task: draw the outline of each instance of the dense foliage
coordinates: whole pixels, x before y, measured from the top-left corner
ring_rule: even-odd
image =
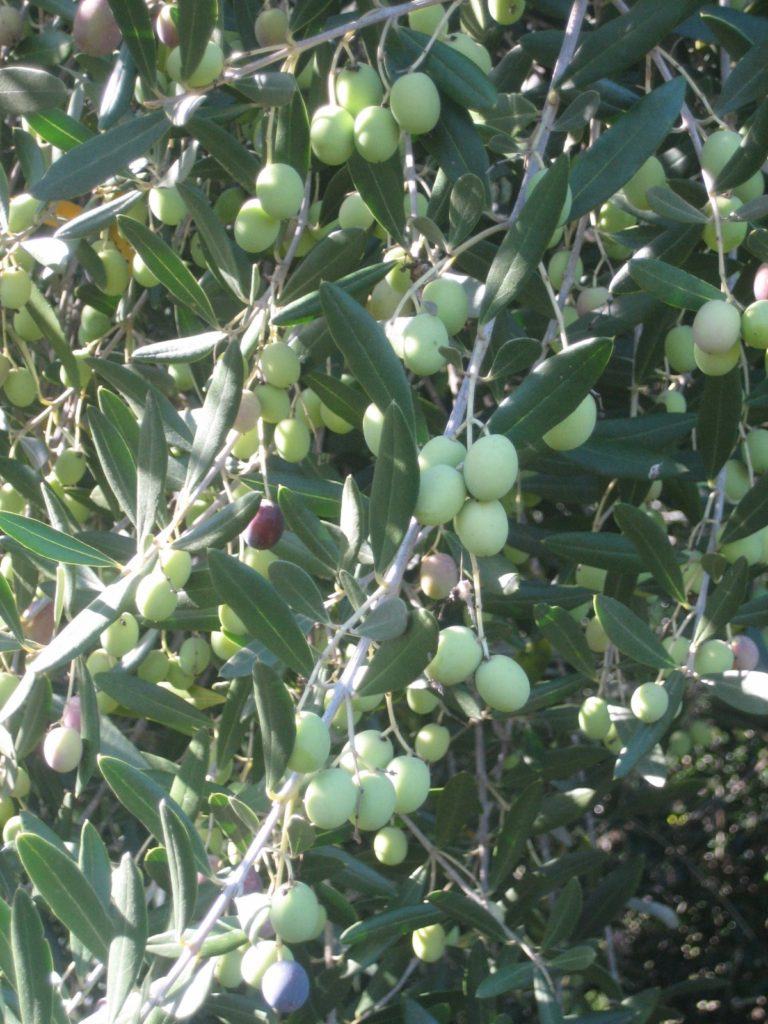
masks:
[[[9,1024],[292,1021],[296,1024],[479,1024],[764,1019],[768,675],[763,629],[768,623],[768,230],[763,168],[768,157],[768,12],[762,0],[711,6],[695,0],[454,0],[381,5],[327,0],[261,4],[253,0],[48,0],[0,5],[0,661],[0,1008]]]

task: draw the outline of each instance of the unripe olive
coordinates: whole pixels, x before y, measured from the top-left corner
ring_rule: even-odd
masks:
[[[622,190],[628,201],[638,209],[646,210],[650,208],[647,198],[647,193],[650,188],[664,185],[666,181],[666,176],[663,166],[656,156],[651,155],[641,166],[624,186]]]
[[[602,698],[595,696],[590,696],[583,701],[579,713],[579,729],[590,739],[601,741],[607,737],[611,724],[608,706]]]
[[[19,677],[11,672],[0,671],[0,708],[2,708],[19,685]]]
[[[4,384],[12,367],[10,360],[4,354],[0,353],[0,386]]]
[[[382,769],[388,765],[394,754],[392,743],[389,738],[375,729],[368,729],[355,733],[352,743],[348,741],[344,748],[340,762],[341,766],[350,771],[355,772],[355,765],[371,770]]]
[[[243,390],[237,415],[233,425],[233,429],[242,435],[256,428],[261,412],[261,405],[256,394],[248,390]]]
[[[0,306],[8,309],[19,310],[29,301],[32,293],[32,284],[30,276],[26,270],[18,266],[11,266],[0,271]]]
[[[543,435],[544,442],[551,448],[557,451],[570,451],[585,443],[591,435],[596,425],[597,417],[597,407],[594,398],[588,393],[574,411]]]
[[[742,634],[735,637],[732,641],[730,646],[734,657],[733,668],[742,672],[750,672],[755,670],[759,664],[760,656],[760,652],[756,643],[748,636]]]
[[[732,670],[734,663],[734,653],[728,644],[722,640],[708,640],[697,649],[694,659],[694,669],[699,675],[706,676],[716,674]]]
[[[475,683],[478,693],[489,706],[496,710],[509,713],[517,711],[525,705],[530,695],[530,684],[527,674],[520,664],[507,656],[496,654],[480,665],[475,674]]]
[[[426,673],[429,678],[446,686],[453,686],[469,678],[475,671],[481,662],[483,653],[482,647],[475,633],[467,627],[458,625],[443,628],[439,633],[436,654],[426,668]]]
[[[557,291],[561,290],[571,253],[567,250],[562,249],[555,252],[551,257],[548,264],[547,271],[553,288]],[[580,258],[576,258],[573,277],[573,282],[578,282],[583,274],[583,264]]]
[[[13,233],[23,232],[34,225],[40,212],[44,205],[29,193],[20,193],[10,199],[9,203],[8,218],[9,230]]]
[[[120,45],[122,34],[116,22],[107,0],[80,0],[75,10],[72,32],[75,48],[91,57],[107,57]]]
[[[258,198],[247,199],[240,209],[234,223],[234,236],[237,243],[245,252],[252,253],[262,252],[273,246],[280,231],[280,221],[270,216],[266,211]]]
[[[211,649],[209,643],[201,637],[188,637],[182,643],[179,650],[178,661],[181,671],[187,675],[193,677],[201,675],[210,664],[211,656]]]
[[[668,709],[668,696],[666,691],[662,686],[649,682],[640,685],[633,691],[630,702],[630,707],[633,715],[644,723],[651,724],[661,719]]]
[[[387,826],[379,831],[374,838],[373,845],[374,855],[379,862],[387,866],[397,866],[405,860],[408,850],[408,841],[405,832],[401,829],[394,826]]]
[[[713,177],[717,177],[719,173],[741,145],[742,139],[738,132],[730,130],[719,130],[712,133],[703,145],[700,159],[702,167]]]
[[[297,463],[303,460],[309,453],[311,441],[311,436],[308,428],[305,423],[295,418],[289,418],[280,421],[275,427],[274,436],[274,442],[278,453],[286,462]]]
[[[318,912],[318,901],[314,892],[307,884],[300,882],[285,883],[272,896],[269,918],[277,936],[285,942],[296,943],[307,941],[312,935]]]
[[[525,10],[525,0],[488,0],[488,7],[489,13],[493,19],[502,25],[508,25],[513,24],[521,18]]]
[[[665,337],[665,355],[672,369],[679,373],[691,372],[696,366],[694,351],[694,337],[692,327],[680,324],[670,330]]]
[[[755,427],[748,432],[744,445],[751,465],[754,471],[758,473],[762,473],[768,471],[768,429]],[[745,473],[746,475],[746,470],[743,466]]]
[[[184,85],[191,88],[203,88],[211,84],[220,76],[224,66],[224,54],[218,43],[213,40],[209,40],[201,58],[196,67],[183,79]],[[177,82],[182,82],[181,65],[181,53],[180,48],[175,48],[168,54],[165,70],[171,80]]]
[[[420,570],[419,584],[422,591],[425,595],[435,600],[441,600],[449,596],[459,580],[459,573],[457,565],[450,555],[443,553],[434,553],[421,559],[419,570]]]
[[[436,32],[445,12],[443,5],[435,5],[435,6],[409,12],[408,17],[408,23],[410,28],[431,36]]]
[[[764,192],[765,183],[762,171],[758,170],[744,182],[733,188],[733,195],[743,203],[752,201],[762,196]]]
[[[580,317],[585,316],[589,313],[602,308],[608,303],[610,296],[609,290],[603,286],[597,286],[582,289],[576,301],[576,310]]]
[[[235,638],[221,631],[211,631],[211,647],[214,654],[218,659],[225,662],[235,655],[244,645],[245,641],[240,642]]]
[[[287,343],[278,341],[266,345],[259,355],[259,367],[266,382],[276,388],[285,389],[290,387],[298,381],[301,370],[300,360],[295,351]]]
[[[434,963],[440,960],[445,953],[446,937],[445,930],[441,924],[435,923],[415,930],[412,934],[411,941],[413,952],[418,959],[427,963]]]
[[[0,485],[0,510],[19,514],[23,512],[26,504],[25,499],[10,483],[7,482]]]
[[[242,981],[241,966],[244,950],[240,949],[235,949],[215,958],[214,976],[223,988],[237,988]]]
[[[421,471],[419,489],[414,514],[418,522],[424,525],[434,526],[443,524],[453,519],[462,507],[466,498],[466,490],[463,476],[458,470],[446,465],[438,465]]]
[[[667,751],[668,755],[678,758],[684,757],[690,753],[692,748],[692,741],[690,735],[683,730],[675,730],[670,734],[667,746]]]
[[[566,195],[557,224],[558,229],[562,228],[569,219],[573,199],[570,184],[567,188]],[[547,168],[541,168],[532,175],[528,189],[528,197],[531,197],[546,174]],[[562,235],[562,231],[556,230],[549,243],[548,247],[556,245]],[[597,289],[586,289],[586,291],[597,291]],[[607,299],[607,289],[604,289],[605,293]]]
[[[16,334],[24,341],[32,343],[42,340],[43,332],[35,321],[27,308],[23,307],[16,312],[13,317],[13,328]]]
[[[0,6],[0,47],[14,47],[23,37],[25,29],[25,21],[23,13],[16,8],[9,5]]]
[[[256,180],[256,194],[266,214],[278,220],[295,217],[298,213],[302,204],[304,193],[304,184],[298,172],[289,164],[281,163],[272,163],[266,165],[259,173]]]
[[[97,309],[91,306],[86,305],[82,308],[80,326],[78,333],[78,337],[81,343],[87,343],[101,337],[109,330],[112,325],[111,318]]]
[[[154,622],[162,621],[170,617],[175,610],[178,603],[178,598],[166,576],[159,570],[154,570],[149,574],[141,579],[136,590],[136,606],[140,615],[144,618]]]
[[[750,566],[758,565],[763,559],[763,537],[760,531],[738,540],[723,544],[720,549],[720,553],[728,562],[733,563],[740,557],[744,557]]]
[[[159,280],[156,276],[146,264],[139,253],[135,252],[131,261],[131,273],[135,281],[143,287],[147,288],[151,288],[158,284]]]
[[[6,794],[0,794],[0,825],[3,829],[3,841],[8,843],[14,840],[18,830],[14,830],[13,826],[8,830],[10,838],[6,838],[5,831],[8,824],[15,816],[16,808],[11,798]]]
[[[409,708],[415,713],[419,715],[431,714],[440,704],[439,697],[429,689],[429,683],[425,680],[418,680],[408,686],[406,690],[406,700]]]
[[[164,651],[158,649],[150,651],[142,661],[137,671],[137,675],[142,679],[148,682],[156,683],[168,678],[169,670],[169,661],[168,657]]]
[[[731,348],[723,352],[706,352],[697,345],[694,348],[694,356],[698,367],[706,376],[723,376],[728,373],[739,363],[741,356],[741,347],[738,340]]]
[[[304,795],[304,807],[308,818],[317,827],[328,830],[338,828],[348,820],[354,811],[357,798],[357,790],[349,773],[339,767],[321,771],[310,780]]]
[[[480,501],[468,500],[461,509],[455,518],[454,525],[459,540],[469,553],[478,557],[488,557],[498,554],[506,544],[509,526],[506,511],[499,501]]]
[[[253,390],[261,405],[261,417],[265,423],[275,424],[290,416],[291,408],[290,398],[287,391],[270,384],[257,385]]]
[[[339,225],[343,229],[354,229],[367,230],[375,223],[373,214],[358,192],[353,192],[346,196],[340,206],[338,216]]]
[[[732,459],[725,462],[725,483],[724,490],[726,500],[733,504],[737,504],[750,488],[749,474],[745,465],[738,460]],[[749,442],[749,434],[746,442]]]
[[[280,8],[262,9],[256,19],[254,29],[257,43],[261,47],[278,46],[287,40],[289,33],[289,20],[286,12]]]
[[[450,731],[445,727],[436,723],[429,723],[421,728],[416,735],[414,742],[414,748],[417,755],[428,763],[436,762],[444,757],[450,745]]]
[[[87,462],[83,452],[70,449],[62,452],[57,458],[53,467],[53,472],[61,484],[65,486],[74,486],[81,480],[87,469]]]
[[[439,93],[431,79],[425,73],[416,71],[406,74],[397,79],[392,86],[390,94],[390,108],[395,119],[403,130],[413,135],[417,135],[432,131],[439,119],[441,106]]]
[[[341,106],[328,104],[318,108],[313,115],[310,130],[310,139],[312,151],[321,162],[330,166],[337,166],[345,163],[352,154],[354,147],[354,120],[351,114]]]
[[[364,438],[369,449],[374,455],[378,454],[383,426],[384,417],[381,411],[375,404],[371,403],[366,409],[362,421],[362,427]]]
[[[321,401],[317,393],[310,388],[304,388],[299,395],[295,411],[297,418],[302,419],[311,429],[317,429],[323,426],[321,412]]]
[[[246,949],[240,965],[242,979],[248,986],[259,988],[265,973],[271,966],[281,960],[292,962],[294,958],[292,952],[285,944],[269,939],[264,939]]]
[[[685,397],[682,392],[673,387],[669,387],[657,397],[658,403],[664,406],[667,412],[681,414],[686,412],[687,408],[687,403]]]
[[[329,429],[332,433],[336,433],[342,435],[349,433],[354,429],[354,425],[348,422],[322,402],[320,408],[321,418],[323,425]]]
[[[419,467],[423,470],[436,465],[446,465],[457,467],[464,461],[468,450],[460,441],[439,435],[425,443],[418,456]]]
[[[175,589],[182,589],[188,581],[192,570],[192,557],[188,551],[171,548],[165,548],[159,552],[158,563],[163,574]]]
[[[588,621],[585,631],[585,637],[590,650],[596,653],[604,653],[609,646],[610,642],[599,620],[595,616]]]
[[[100,634],[100,644],[107,654],[117,659],[121,658],[131,651],[137,644],[139,636],[139,628],[135,617],[129,612],[124,612]]]
[[[187,208],[181,195],[176,187],[155,187],[149,190],[148,202],[149,208],[154,216],[163,224],[173,227],[178,226],[187,214]]]
[[[269,566],[274,562],[278,560],[278,556],[271,550],[262,550],[251,548],[246,548],[242,559],[244,563],[266,578],[269,578]]]
[[[221,626],[227,632],[238,636],[243,635],[247,632],[247,628],[241,619],[229,605],[222,604],[217,607],[217,612]]]
[[[365,108],[377,106],[381,103],[384,93],[384,89],[378,73],[373,67],[367,64],[359,64],[354,67],[344,68],[337,75],[334,83],[336,99],[339,105],[345,109],[354,117],[360,113]]]
[[[741,318],[741,330],[745,343],[751,347],[762,349],[768,349],[768,300],[756,300],[743,311]]]
[[[320,716],[308,711],[300,711],[296,717],[296,733],[293,750],[288,763],[289,770],[305,773],[316,771],[321,768],[326,762],[330,752],[331,741],[329,729]]]
[[[715,200],[720,221],[720,230],[724,252],[727,252],[739,246],[746,236],[748,225],[747,221],[732,221],[728,219],[729,215],[735,212],[743,205],[741,200],[734,196],[730,197],[718,196]],[[703,228],[702,237],[706,245],[714,252],[718,251],[718,242],[716,225],[714,217]]]
[[[105,282],[101,287],[105,294],[111,296],[119,296],[123,295],[128,286],[131,275],[129,264],[116,247],[108,244],[104,245],[98,244],[93,247],[105,273]]]
[[[428,376],[445,367],[446,360],[440,349],[448,346],[449,342],[447,331],[442,321],[436,316],[424,313],[411,318],[402,333],[402,357],[408,369],[421,376]]]
[[[365,107],[356,115],[353,128],[354,138],[354,145],[360,155],[370,163],[380,163],[389,159],[397,150],[400,139],[400,128],[389,109],[375,105]]]
[[[463,476],[469,493],[480,501],[489,501],[502,498],[512,487],[517,477],[518,469],[518,459],[515,447],[509,439],[499,434],[491,434],[480,437],[468,450],[463,467]]]
[[[355,781],[358,794],[355,808],[349,820],[361,831],[377,831],[387,823],[394,813],[396,798],[394,786],[388,777],[380,772],[368,770],[362,770]]]
[[[395,790],[396,798],[395,809],[398,813],[409,814],[418,809],[426,800],[429,794],[430,782],[430,774],[428,765],[421,759],[413,756],[401,755],[391,760],[387,768],[388,776]]]
[[[43,748],[43,756],[46,763],[52,770],[58,773],[66,773],[76,768],[82,758],[83,746],[79,732],[72,728],[65,726],[59,726],[50,730],[44,739]]]
[[[445,40],[446,44],[470,60],[485,74],[489,74],[492,68],[492,61],[487,48],[467,34],[460,31],[447,36]]]
[[[428,283],[423,290],[422,297],[423,301],[434,303],[436,310],[436,314],[443,323],[449,335],[457,334],[464,326],[468,317],[468,296],[464,289],[459,282],[446,278],[438,278]]]

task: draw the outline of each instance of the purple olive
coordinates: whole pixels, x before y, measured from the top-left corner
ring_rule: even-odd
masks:
[[[158,38],[163,44],[171,48],[175,47],[179,45],[179,38],[177,24],[178,17],[177,10],[173,4],[164,4],[160,10],[155,23],[155,31]]]
[[[291,1013],[301,1008],[307,1000],[309,995],[309,978],[304,968],[294,961],[281,960],[271,965],[264,974],[261,985],[261,993],[267,1004],[275,1011],[279,1013]]]
[[[759,650],[755,642],[749,637],[745,635],[737,635],[730,644],[734,657],[734,668],[739,671],[748,672],[755,670],[758,664],[760,655]]]
[[[115,20],[107,0],[80,0],[76,8],[73,26],[73,39],[77,49],[92,57],[107,57],[120,45],[122,34]]]
[[[80,697],[75,695],[69,698],[64,707],[61,719],[63,725],[81,732],[82,721]]]
[[[285,525],[283,515],[277,504],[269,500],[263,500],[256,514],[244,533],[245,543],[251,547],[264,550],[272,548],[279,540],[283,533]]]
[[[762,263],[759,267],[755,274],[753,285],[753,292],[756,300],[761,300],[768,299],[768,263]]]

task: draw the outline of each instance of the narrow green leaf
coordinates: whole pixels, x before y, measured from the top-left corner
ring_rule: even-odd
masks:
[[[314,665],[313,657],[305,638],[289,608],[271,584],[258,573],[231,556],[212,549],[208,557],[213,584],[222,602],[230,605],[245,624],[249,633],[293,670],[302,674],[308,674]]]
[[[44,337],[51,345],[71,379],[78,380],[79,370],[70,346],[58,317],[54,310],[37,287],[33,283],[31,295],[26,307],[27,311]]]
[[[295,743],[296,729],[294,703],[284,683],[271,668],[257,661],[253,671],[254,695],[262,742],[266,783],[268,791],[275,792],[285,771]]]
[[[428,893],[427,900],[442,911],[445,916],[468,928],[477,930],[480,934],[504,943],[508,937],[506,930],[501,922],[492,914],[481,905],[458,891],[450,891],[441,890]]]
[[[308,115],[304,99],[300,91],[296,89],[289,103],[278,110],[276,119],[274,145],[274,160],[286,163],[295,168],[302,178],[306,178],[310,165],[310,128]]]
[[[441,849],[452,843],[469,824],[477,819],[480,809],[477,780],[475,776],[466,771],[461,771],[448,778],[437,802],[435,829],[435,840]]]
[[[768,716],[768,673],[761,671],[753,671],[744,673],[728,671],[719,677],[715,677],[710,681],[713,693],[720,700],[747,715]]]
[[[455,182],[468,173],[474,174],[482,181],[486,181],[489,168],[489,159],[484,143],[470,116],[464,108],[444,97],[441,103],[441,115],[435,129],[420,138],[427,150],[436,161],[449,182]]]
[[[173,927],[179,937],[192,917],[197,891],[197,874],[193,850],[187,829],[182,821],[164,799],[158,804],[163,834],[163,842],[166,849],[171,886]]]
[[[699,404],[699,413],[696,430],[699,451],[708,477],[714,478],[726,462],[738,442],[743,400],[740,368],[736,367],[724,376],[707,376]]]
[[[677,562],[666,532],[647,514],[634,506],[621,502],[614,509],[613,515],[622,532],[634,546],[641,561],[665,592],[680,603],[685,603],[686,598],[681,569]]]
[[[584,908],[578,924],[577,937],[586,938],[594,935],[621,913],[627,902],[636,892],[643,874],[645,861],[643,855],[633,857],[606,875],[585,901]]]
[[[138,252],[148,268],[178,301],[187,306],[212,325],[216,325],[216,317],[207,294],[180,258],[166,242],[158,234],[139,222],[125,215],[119,215],[117,219],[121,233]]]
[[[529,987],[533,979],[533,965],[529,963],[520,963],[501,967],[494,973],[488,976],[478,987],[475,994],[477,999],[494,999],[511,991]]]
[[[109,943],[113,935],[112,923],[97,894],[73,860],[41,836],[30,833],[21,833],[15,840],[16,850],[25,870],[52,912],[79,940],[89,950],[100,959],[106,959]]]
[[[137,470],[133,453],[123,436],[111,421],[99,410],[92,406],[88,409],[87,421],[100,463],[110,487],[122,508],[132,521],[136,523]]]
[[[496,254],[489,273],[481,309],[481,322],[488,322],[518,296],[525,283],[540,263],[558,223],[565,200],[568,181],[568,159],[562,155],[552,165],[533,191],[529,194],[517,220],[510,228]]]
[[[67,99],[67,89],[64,81],[49,72],[37,67],[18,65],[10,65],[0,69],[0,113],[6,116],[25,116],[54,107],[64,106]]]
[[[136,348],[131,355],[132,361],[136,363],[158,363],[162,364],[189,363],[195,362],[210,354],[227,336],[224,331],[211,331],[187,337],[151,343]]]
[[[609,639],[621,652],[641,664],[658,669],[675,668],[675,662],[647,624],[643,621],[623,603],[605,595],[596,595],[594,599],[595,614]]]
[[[632,278],[639,287],[672,307],[684,309],[697,310],[707,301],[722,299],[722,293],[715,287],[685,271],[660,259],[632,259],[629,264],[629,271]]]
[[[322,594],[312,577],[299,566],[291,562],[279,560],[269,565],[269,579],[279,594],[294,611],[316,622],[328,622],[328,614],[324,607]]]
[[[605,131],[595,143],[578,155],[574,161],[570,179],[573,198],[570,217],[575,220],[594,209],[620,189],[656,150],[666,137],[680,114],[685,92],[685,80],[679,76],[658,87],[643,97]]]
[[[129,853],[125,853],[113,874],[111,895],[115,910],[113,917],[115,934],[108,948],[106,1010],[108,1024],[115,1024],[138,977],[144,956],[148,931],[144,889],[140,873],[134,864]]]
[[[663,684],[668,696],[668,707],[663,717],[653,724],[638,724],[630,740],[617,756],[614,772],[614,779],[624,779],[646,756],[656,745],[669,729],[677,714],[686,684],[686,676],[681,672],[671,672]]]
[[[541,944],[543,949],[551,949],[568,940],[576,926],[581,913],[583,902],[581,887],[577,879],[572,877],[563,889],[551,910]]]
[[[540,812],[533,823],[533,835],[540,835],[562,826],[566,826],[581,818],[594,802],[597,795],[596,790],[586,787],[578,787],[567,791],[554,793],[543,800]]]
[[[52,561],[66,564],[115,568],[115,562],[93,547],[63,533],[38,520],[17,513],[0,512],[0,529],[19,544],[41,557]]]
[[[97,124],[98,130],[107,130],[117,123],[129,110],[134,97],[137,75],[136,65],[127,43],[123,43],[101,96]]]
[[[495,87],[482,70],[471,60],[462,53],[438,40],[431,39],[427,34],[404,27],[396,27],[393,34],[403,51],[404,63],[408,65],[417,60],[422,60],[421,69],[429,75],[442,94],[461,106],[480,111],[493,109],[499,97]]]
[[[207,772],[210,761],[211,738],[208,729],[201,728],[193,736],[180,764],[170,789],[170,796],[193,821],[203,798]]]
[[[200,62],[217,22],[218,14],[218,0],[178,0],[178,9],[179,17],[178,28],[181,57],[181,78],[186,78],[195,70]]]
[[[137,818],[159,841],[163,842],[163,831],[159,811],[159,806],[162,800],[166,800],[186,827],[191,841],[198,869],[207,875],[210,869],[206,852],[201,840],[194,826],[178,805],[169,796],[167,792],[146,773],[123,760],[114,756],[100,755],[99,760],[99,768],[106,782],[117,798],[130,814]]]
[[[385,412],[378,455],[375,466],[371,491],[370,514],[370,537],[376,571],[382,575],[395,556],[408,528],[418,495],[419,475],[416,447],[410,427],[400,407],[393,402]]]
[[[36,748],[42,739],[51,717],[52,705],[52,690],[50,680],[43,677],[32,690],[24,702],[20,713],[20,717],[16,730],[14,744],[17,758],[25,758]]]
[[[124,42],[128,49],[138,72],[145,84],[151,88],[156,81],[157,65],[156,40],[148,8],[144,0],[109,0],[109,6],[122,33]]]
[[[252,491],[189,529],[172,546],[193,553],[224,545],[233,539],[246,527],[257,511],[261,501],[261,494]]]
[[[380,263],[372,266],[363,267],[338,279],[335,283],[338,288],[356,298],[364,299],[371,291],[373,287],[391,271],[391,264]],[[319,289],[281,307],[271,318],[271,324],[277,326],[287,326],[309,320],[321,313],[322,307]]]
[[[281,302],[287,303],[318,290],[322,291],[323,283],[334,282],[358,269],[365,253],[367,235],[362,230],[354,228],[334,231],[318,242],[293,272],[281,292]]]
[[[514,393],[502,401],[488,422],[491,432],[506,434],[515,444],[538,442],[546,431],[560,422],[578,406],[603,372],[612,353],[613,344],[608,338],[598,338],[576,343],[546,360],[528,374]]]
[[[323,565],[332,572],[336,571],[340,558],[339,546],[327,526],[308,508],[301,498],[288,488],[280,486],[278,490],[278,503],[288,527]]]
[[[563,1024],[564,1019],[557,995],[549,978],[539,970],[534,970],[533,979],[533,988],[537,1011],[539,1024]]]
[[[354,630],[355,634],[379,642],[395,639],[405,632],[408,622],[408,606],[400,597],[390,597],[382,600],[377,605],[365,618],[361,624]]]
[[[505,379],[516,375],[529,368],[541,352],[541,343],[533,339],[525,338],[514,338],[504,343],[496,353],[487,379]]]
[[[491,891],[496,891],[501,888],[520,860],[527,842],[533,831],[533,824],[539,813],[542,805],[544,788],[541,780],[536,780],[528,785],[515,799],[511,807],[505,816],[504,823],[498,833],[489,875],[489,883]]]
[[[51,1024],[53,1013],[53,987],[52,983],[53,963],[50,946],[46,940],[38,911],[26,890],[20,887],[15,891],[12,908],[10,930],[10,943],[13,956],[13,972],[19,1005],[19,1011],[22,1024]]]
[[[452,246],[456,246],[466,239],[479,220],[485,208],[486,200],[486,192],[484,183],[477,175],[469,173],[462,176],[455,182],[451,191],[449,205],[449,241]]]
[[[721,117],[738,110],[757,99],[764,99],[768,90],[768,40],[757,40],[738,62],[726,79],[720,96],[715,103],[715,111]]]
[[[64,240],[83,238],[113,222],[118,213],[128,209],[135,204],[142,194],[138,191],[132,190],[121,195],[116,198],[84,212],[66,222],[55,231],[54,237]]]
[[[549,551],[563,559],[621,573],[638,573],[643,571],[644,566],[631,542],[625,537],[618,534],[598,533],[581,531],[552,534],[542,540],[542,544]]]
[[[0,619],[6,624],[20,644],[24,644],[24,634],[14,594],[6,578],[3,575],[0,579]]]
[[[434,655],[437,645],[438,628],[434,615],[425,609],[411,610],[408,630],[401,636],[385,643],[376,651],[367,668],[363,683],[357,690],[361,695],[369,695],[400,691],[416,679],[424,670]]]
[[[243,386],[243,361],[239,346],[233,339],[216,362],[196,429],[182,493],[187,496],[200,484],[219,453],[238,413]]]
[[[718,174],[715,183],[716,192],[727,191],[745,182],[762,168],[768,154],[768,98],[765,98],[759,105],[740,146]]]
[[[721,543],[727,543],[745,538],[761,529],[768,524],[768,475],[762,475],[739,502],[728,518],[721,537]]]
[[[404,243],[405,219],[405,209],[403,199],[404,182],[402,160],[398,151],[385,162],[372,164],[355,151],[350,157],[347,163],[355,187],[380,226],[399,242]]]
[[[67,151],[93,137],[94,133],[79,121],[60,110],[52,108],[28,116],[26,120],[32,130],[47,142],[63,151]]]
[[[588,646],[582,629],[569,612],[561,607],[540,604],[535,606],[534,612],[536,623],[545,637],[570,665],[588,678],[594,678],[596,669],[594,656]]]
[[[654,186],[647,190],[646,195],[650,209],[661,216],[679,223],[705,225],[709,219],[706,213],[689,203],[670,188],[666,186]]]
[[[347,422],[360,429],[363,417],[368,404],[366,397],[357,389],[329,375],[316,372],[304,374],[302,380],[317,393],[323,403]]]
[[[104,909],[110,913],[110,882],[111,868],[108,850],[96,828],[90,821],[85,820],[81,829],[78,856],[78,865],[84,876],[96,893]]]
[[[98,691],[105,693],[122,706],[140,717],[155,721],[173,730],[186,734],[192,734],[197,729],[208,724],[205,715],[191,704],[175,694],[120,669],[114,669],[107,672],[98,673],[93,680]]]
[[[244,293],[239,271],[231,243],[223,225],[212,209],[202,190],[186,182],[180,183],[177,187],[197,228],[208,255],[213,262],[212,271],[220,275],[235,295],[244,300],[248,297]]]
[[[229,131],[217,124],[210,118],[197,116],[189,119],[185,126],[186,131],[201,144],[229,175],[248,193],[252,193],[255,187],[255,181],[260,169],[260,164],[256,157]]]
[[[154,396],[149,393],[141,422],[137,460],[137,474],[136,523],[139,542],[150,534],[154,528],[158,515],[162,511],[167,470],[168,456],[167,445],[159,410]]]
[[[56,199],[72,198],[90,191],[123,169],[143,154],[169,131],[170,123],[161,110],[130,119],[74,148],[58,159],[34,186],[32,191],[36,198],[46,201]]]
[[[749,567],[745,558],[739,557],[726,571],[716,588],[709,594],[702,617],[693,638],[693,645],[698,646],[706,640],[724,630],[743,603],[749,578]]]
[[[370,917],[351,926],[341,934],[340,939],[343,945],[352,946],[373,940],[383,941],[405,935],[419,928],[442,921],[444,917],[442,911],[435,906],[427,903],[419,903],[411,905],[398,907]]]

